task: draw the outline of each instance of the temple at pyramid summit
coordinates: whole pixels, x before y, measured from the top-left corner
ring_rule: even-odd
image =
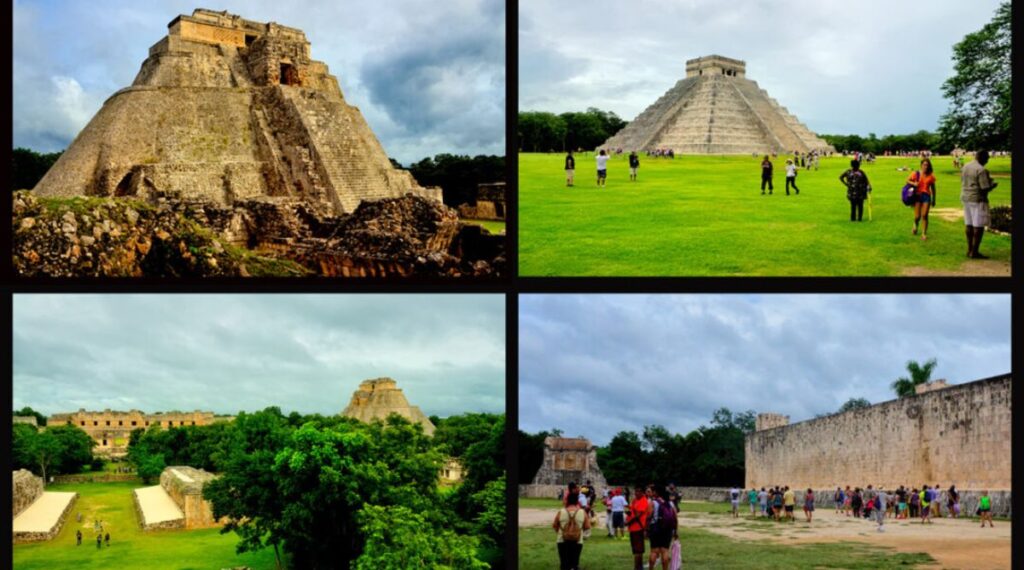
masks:
[[[421,187],[408,172],[395,168],[358,109],[347,102],[325,63],[311,59],[310,44],[301,30],[276,24],[255,22],[224,12],[199,9],[170,21],[167,36],[153,45],[132,85],[113,93],[33,191],[42,196],[134,196],[146,199],[164,196],[230,205],[237,200],[266,197],[298,199],[318,212],[331,215],[351,213],[362,201],[399,197],[409,193],[440,202],[441,189]]]
[[[425,435],[432,436],[436,428],[429,418],[418,407],[410,404],[401,389],[397,387],[396,381],[390,378],[377,378],[361,382],[359,388],[354,392],[348,405],[343,411],[341,415],[364,422],[370,422],[374,420],[385,420],[390,414],[395,413],[410,421],[422,425]]]
[[[679,154],[757,154],[820,151],[836,151],[833,147],[818,137],[746,75],[745,62],[717,55],[711,55],[686,61],[686,76],[626,126],[598,148],[607,150],[644,151],[659,149],[670,149]]]

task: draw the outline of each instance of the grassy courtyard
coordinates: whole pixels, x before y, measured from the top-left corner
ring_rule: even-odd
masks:
[[[963,221],[951,218],[959,209],[960,176],[948,157],[935,157],[938,211],[932,211],[927,242],[911,235],[913,211],[902,204],[898,195],[909,173],[896,170],[899,166],[918,167],[915,158],[883,158],[864,166],[874,190],[872,200],[873,220],[869,222],[866,204],[863,223],[850,223],[845,188],[837,178],[850,165],[847,157],[822,159],[819,172],[801,170],[797,178],[801,194],[785,196],[784,157],[775,158],[774,195],[760,195],[760,159],[749,156],[682,156],[673,160],[642,157],[638,183],[629,181],[626,155],[611,159],[607,188],[596,188],[593,152],[577,157],[576,186],[565,187],[562,154],[519,154],[519,228],[520,274],[526,276],[882,276],[967,270]],[[990,196],[993,205],[1010,203],[1010,158],[993,158],[988,166],[999,186]],[[1011,238],[987,233],[981,248],[996,263],[1010,264]]]
[[[68,485],[52,485],[46,490],[78,492],[80,496],[60,534],[53,541],[13,545],[13,566],[19,570],[69,568],[79,570],[121,568],[145,568],[149,570],[204,570],[246,566],[254,570],[275,568],[273,549],[239,555],[234,554],[237,537],[233,534],[220,535],[218,528],[183,531],[167,531],[143,533],[139,527],[132,500],[132,490],[142,485],[135,483],[88,483]],[[102,520],[105,533],[111,534],[110,547],[96,548],[93,523],[97,519]],[[83,534],[83,546],[76,546],[75,532],[80,528]],[[78,511],[84,516],[82,524],[75,522]]]

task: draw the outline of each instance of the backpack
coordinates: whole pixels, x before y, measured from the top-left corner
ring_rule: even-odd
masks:
[[[583,510],[581,508],[574,513],[569,513],[566,509],[566,511],[569,516],[569,520],[562,532],[563,541],[568,542],[579,542],[582,534],[581,524],[577,524],[576,515]]]
[[[674,528],[672,524],[676,517],[674,509],[670,503],[666,501],[656,501],[654,510],[649,528],[653,531],[666,531]]]
[[[916,188],[908,182],[903,188],[901,192],[901,198],[904,205],[912,207],[915,202]],[[921,176],[920,171],[916,171],[916,180],[920,180]]]

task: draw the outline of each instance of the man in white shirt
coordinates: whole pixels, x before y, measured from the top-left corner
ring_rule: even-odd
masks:
[[[625,498],[618,489],[611,498],[611,509],[615,536],[619,538],[625,538],[625,510],[628,504]]]
[[[610,156],[606,154],[606,151],[602,149],[596,157],[597,169],[597,185],[600,187],[606,185],[606,179],[607,175],[606,172],[607,168],[606,166]]]

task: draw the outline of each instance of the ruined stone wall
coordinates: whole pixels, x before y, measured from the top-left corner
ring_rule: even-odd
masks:
[[[131,432],[136,429],[145,429],[152,425],[157,425],[165,428],[192,425],[198,426],[207,425],[215,421],[214,413],[201,411],[185,412],[163,412],[147,414],[138,410],[131,410],[126,412],[106,410],[102,412],[93,412],[82,409],[76,412],[55,414],[48,418],[48,425],[73,425],[79,427],[92,437],[97,444],[94,453],[117,455],[126,453]]]
[[[202,490],[204,485],[215,478],[214,475],[203,470],[185,466],[174,466],[165,468],[160,477],[160,485],[184,513],[184,526],[189,529],[213,526],[217,524],[213,517],[211,504],[202,498]]]
[[[16,516],[42,495],[44,491],[42,478],[36,476],[26,469],[13,471],[12,478],[13,489],[12,498],[13,516]]]
[[[752,433],[745,440],[746,486],[788,485],[795,488],[828,488],[871,485],[892,489],[900,486],[938,485],[944,489],[953,483],[964,492],[983,490],[998,491],[1011,489],[1011,376],[1007,375],[953,386],[872,406],[867,408]]]

